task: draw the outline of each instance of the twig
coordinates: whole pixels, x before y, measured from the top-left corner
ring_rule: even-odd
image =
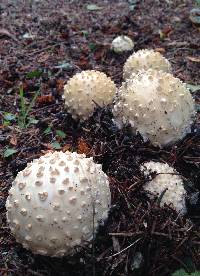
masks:
[[[107,259],[109,259],[113,257],[115,257],[119,255],[127,250],[137,243],[138,241],[142,239],[143,238],[140,238],[138,239],[134,242],[119,252],[116,253],[112,255],[107,257]]]

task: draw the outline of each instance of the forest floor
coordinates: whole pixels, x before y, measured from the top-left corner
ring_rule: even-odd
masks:
[[[0,7],[0,156],[0,275],[38,275],[81,276],[100,275],[169,275],[181,267],[188,271],[200,269],[200,198],[198,199],[200,188],[200,122],[198,114],[192,133],[186,136],[182,141],[171,147],[160,150],[149,143],[144,143],[139,135],[135,136],[131,134],[128,127],[118,131],[112,123],[112,115],[109,108],[97,109],[94,115],[82,124],[75,122],[65,110],[62,98],[63,86],[75,73],[87,69],[93,69],[103,71],[115,81],[118,87],[122,81],[122,67],[130,53],[116,54],[110,50],[110,44],[117,35],[126,34],[135,41],[135,49],[152,48],[162,53],[171,62],[174,75],[189,84],[193,84],[193,93],[198,109],[200,105],[199,91],[196,85],[200,83],[200,30],[189,21],[189,12],[196,5],[190,0],[159,0],[125,1],[120,0],[100,1],[71,1],[1,0]],[[110,180],[113,206],[106,224],[99,231],[92,248],[86,248],[75,256],[60,259],[35,256],[15,242],[6,223],[6,215],[5,204],[9,189],[17,173],[25,167],[27,163],[51,149],[57,149],[77,151],[94,157],[95,162],[101,163]],[[186,217],[178,216],[176,212],[168,206],[160,208],[156,200],[148,198],[142,188],[144,181],[139,169],[140,164],[146,160],[164,161],[173,166],[185,179],[188,189],[188,212]],[[23,99],[29,105],[37,90],[39,93],[25,119],[19,102]],[[137,270],[137,260],[140,260],[140,268]],[[93,7],[88,4],[96,4],[99,8]],[[20,87],[24,94],[19,95]]]

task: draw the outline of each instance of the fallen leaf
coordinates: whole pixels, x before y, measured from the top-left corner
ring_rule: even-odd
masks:
[[[10,144],[16,146],[17,144],[17,138],[14,134],[14,136],[12,136],[10,140]]]
[[[54,102],[54,97],[50,94],[48,95],[44,95],[37,98],[37,103],[41,105],[48,104],[50,104]]]
[[[16,119],[16,115],[13,114],[8,112],[5,112],[3,115],[4,119],[7,121],[12,121]]]
[[[62,148],[63,153],[64,152],[72,150],[71,149],[71,145],[69,144],[65,144]]]
[[[87,10],[90,11],[96,11],[104,9],[103,8],[98,6],[94,4],[88,4],[86,7]]]
[[[56,89],[59,94],[63,93],[64,85],[64,80],[62,79],[57,79],[56,82]]]
[[[196,25],[200,25],[200,8],[195,8],[191,10],[190,13],[189,19],[190,19],[192,23]]]
[[[39,70],[33,70],[35,71],[31,71],[26,74],[26,77],[30,79],[37,78],[39,78],[42,74],[43,72]]]
[[[103,48],[99,48],[99,49],[95,51],[94,55],[94,59],[96,60],[100,60],[104,58],[106,53],[106,49],[102,47]]]
[[[89,60],[85,57],[80,57],[79,61],[77,63],[78,66],[82,68],[80,69],[88,69],[89,67]]]
[[[51,127],[47,127],[43,132],[43,134],[47,135],[51,133],[52,131]]]
[[[200,63],[200,57],[197,57],[187,56],[187,59],[194,62]]]
[[[60,130],[56,130],[56,135],[61,138],[66,138],[66,134],[62,131]]]
[[[56,141],[57,142],[53,142],[51,145],[52,148],[55,149],[61,149],[62,148],[60,144]]]
[[[77,150],[79,154],[83,154],[83,153],[87,155],[88,154],[90,153],[91,149],[89,145],[85,142],[83,138],[79,138],[78,141],[78,150]]]
[[[7,158],[11,156],[15,153],[17,152],[17,150],[13,148],[7,148],[4,152],[4,156],[3,154],[4,158]]]

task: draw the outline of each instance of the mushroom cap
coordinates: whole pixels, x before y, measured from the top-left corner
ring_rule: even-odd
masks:
[[[79,118],[80,120],[84,120],[88,118],[93,114],[96,104],[102,107],[102,106],[107,105],[112,103],[114,96],[116,92],[116,87],[113,81],[108,77],[104,73],[92,70],[86,70],[78,73],[70,79],[64,87],[64,93],[63,97],[65,101],[65,104],[68,110],[72,115],[73,118],[75,119]]]
[[[149,181],[143,186],[144,190],[145,190],[154,194],[158,196],[161,196],[161,203],[160,201],[161,208],[165,204],[169,205],[173,204],[174,209],[182,214],[185,214],[187,210],[186,211],[185,199],[186,195],[186,191],[184,188],[183,181],[181,177],[175,169],[166,164],[158,162],[150,161],[149,162],[145,162],[141,167],[141,171],[143,172],[145,176],[150,176],[150,174],[154,172],[157,174],[153,179]]]
[[[115,53],[119,53],[127,51],[131,51],[134,47],[134,43],[131,38],[127,37],[129,36],[120,35],[122,36],[118,36],[112,41],[111,48]]]
[[[108,178],[101,168],[101,165],[95,164],[91,158],[86,158],[84,154],[80,154],[67,152],[50,152],[28,164],[24,170],[18,173],[17,177],[12,184],[6,204],[7,212],[7,220],[11,230],[17,241],[22,244],[24,248],[29,249],[36,254],[46,255],[59,257],[60,256],[72,254],[81,246],[82,246],[92,239],[99,225],[107,218],[111,200]]]
[[[171,66],[168,60],[162,55],[158,52],[155,51],[151,49],[144,49],[136,52],[131,55],[126,61],[123,68],[123,75],[124,79],[128,79],[131,75],[133,73],[137,73],[141,70],[146,70],[151,69],[158,70],[166,72],[170,72],[171,70]]]
[[[174,143],[182,138],[191,131],[192,120],[195,114],[195,110],[194,101],[185,84],[177,78],[176,78],[171,74],[160,71],[150,69],[146,71],[141,71],[137,74],[132,74],[131,78],[124,82],[119,90],[118,98],[116,98],[113,110],[114,120],[120,128],[125,123],[130,123],[133,131],[139,131],[145,141],[148,139],[155,145],[162,147],[166,145]]]

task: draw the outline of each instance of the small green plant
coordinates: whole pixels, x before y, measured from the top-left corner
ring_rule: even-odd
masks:
[[[191,273],[187,273],[184,269],[179,269],[181,270],[178,270],[171,275],[174,276],[200,276],[200,272],[199,271],[195,271]]]
[[[26,128],[31,124],[35,124],[39,121],[34,118],[29,116],[28,116],[36,100],[37,96],[38,96],[40,91],[38,90],[35,94],[29,105],[27,106],[25,101],[23,87],[20,87],[19,93],[20,101],[20,110],[18,116],[18,125],[21,129]]]

